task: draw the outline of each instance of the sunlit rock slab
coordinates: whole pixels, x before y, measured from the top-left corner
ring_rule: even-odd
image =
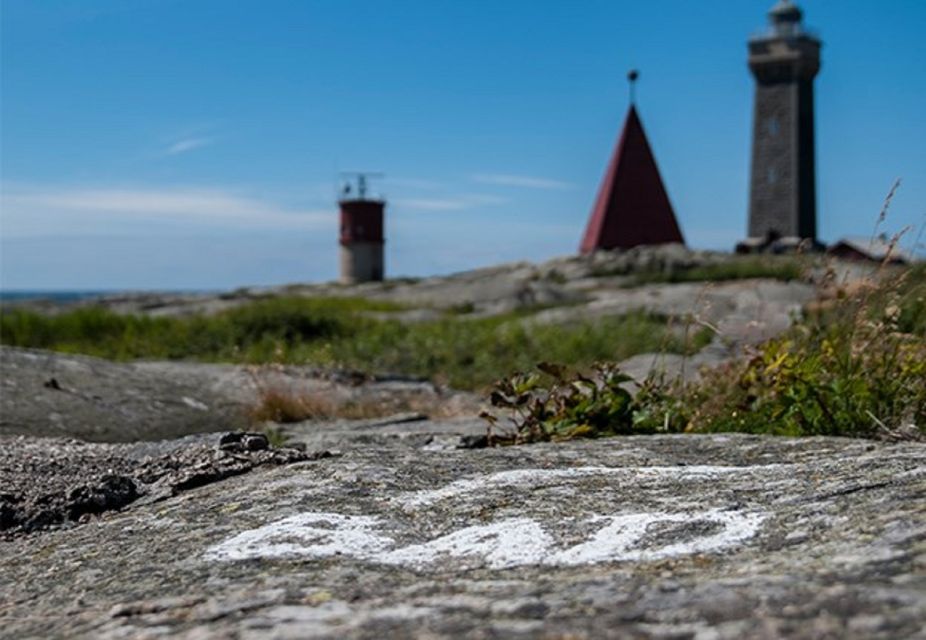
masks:
[[[138,506],[75,528],[34,535],[0,544],[4,565],[0,586],[0,636],[15,637],[67,635],[106,638],[381,638],[385,637],[884,638],[917,637],[926,620],[926,446],[818,438],[798,440],[734,435],[641,437],[487,450],[428,449],[400,439],[346,450],[343,456],[241,476],[155,504]]]
[[[194,434],[254,427],[249,417],[267,391],[296,399],[320,399],[336,413],[339,407],[361,404],[390,414],[394,406],[413,405],[429,411],[439,408],[447,415],[453,412],[472,412],[479,400],[470,394],[440,389],[428,382],[384,376],[377,378],[304,366],[253,366],[172,361],[116,362],[82,355],[0,346],[0,436],[19,435],[50,437],[68,437],[97,442],[117,442],[152,441]]]

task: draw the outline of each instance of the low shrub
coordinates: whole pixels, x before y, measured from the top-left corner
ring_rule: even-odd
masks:
[[[516,436],[496,443],[520,443],[629,433],[730,431],[797,436],[822,435],[860,437],[926,437],[926,267],[920,266],[898,272],[883,272],[875,285],[856,288],[853,295],[846,288],[833,306],[795,326],[791,331],[756,348],[749,356],[703,373],[699,382],[686,384],[655,378],[647,379],[632,399],[622,385],[626,378],[612,367],[598,366],[595,378],[562,375],[559,368],[543,365],[547,379],[535,374],[519,376],[500,382],[491,396],[492,404],[512,410]],[[487,414],[491,430],[498,418]]]
[[[490,396],[492,406],[507,410],[514,429],[513,434],[495,431],[500,417],[485,411],[480,416],[488,422],[488,445],[520,444],[654,432],[653,426],[637,421],[637,415],[643,408],[624,386],[632,379],[621,372],[615,365],[595,364],[588,373],[572,371],[563,366],[549,363],[540,363],[536,371],[516,374],[498,381]]]

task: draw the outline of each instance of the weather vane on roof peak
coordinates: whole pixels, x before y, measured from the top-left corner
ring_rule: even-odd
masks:
[[[638,79],[640,74],[638,70],[632,68],[628,73],[627,77],[629,82],[630,92],[630,104],[635,106],[635,92],[636,82]]]

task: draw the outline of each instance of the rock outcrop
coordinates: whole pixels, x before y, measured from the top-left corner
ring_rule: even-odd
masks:
[[[140,500],[149,503],[177,495],[182,492],[245,473],[264,465],[282,465],[330,456],[330,452],[320,451],[308,453],[303,447],[271,449],[267,437],[260,433],[232,432],[222,435],[193,436],[173,441],[119,445],[91,444],[76,440],[25,438],[4,438],[0,456],[0,534],[8,537],[86,521],[88,517],[121,509]]]
[[[190,434],[233,430],[251,427],[249,412],[259,405],[263,393],[271,391],[296,398],[317,399],[332,412],[345,405],[369,407],[369,411],[387,414],[409,409],[443,414],[466,411],[478,406],[478,400],[470,394],[442,390],[427,382],[391,377],[371,377],[350,372],[322,370],[310,367],[280,366],[257,367],[183,362],[144,362],[118,363],[90,357],[0,346],[0,435],[24,435],[72,438],[100,442],[128,442],[174,438]]]
[[[454,449],[454,440],[477,429],[474,421],[294,425],[290,435],[307,443],[340,443],[344,455],[253,471],[148,504],[141,500],[78,525],[0,542],[4,566],[0,586],[0,637],[186,638],[380,638],[384,637],[885,638],[918,637],[926,618],[926,444],[888,444],[830,438],[792,439],[736,435],[635,437],[485,450]]]
[[[718,266],[741,260],[741,256],[717,252],[692,250],[672,244],[659,246],[643,246],[625,251],[604,251],[584,256],[565,256],[540,263],[520,262],[493,266],[442,276],[423,278],[401,278],[357,285],[345,285],[338,283],[296,284],[264,287],[247,287],[224,293],[198,293],[129,292],[106,295],[65,304],[29,299],[16,304],[50,314],[81,306],[102,306],[120,313],[134,313],[155,316],[175,316],[216,313],[258,300],[278,296],[321,297],[335,296],[356,297],[398,303],[410,307],[414,312],[397,315],[410,321],[431,318],[434,310],[465,310],[476,315],[491,315],[515,310],[547,306],[580,305],[601,300],[605,307],[621,306],[623,297],[632,303],[641,287],[628,288],[639,275],[673,274],[686,269]],[[707,287],[702,282],[692,295],[669,293],[671,312],[687,313],[700,305],[699,293]],[[796,302],[801,303],[807,293],[797,292]],[[738,288],[748,293],[747,286]]]

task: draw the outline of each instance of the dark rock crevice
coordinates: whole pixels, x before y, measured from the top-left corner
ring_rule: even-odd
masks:
[[[200,438],[200,442],[178,447],[168,444],[171,451],[139,459],[131,455],[131,445],[90,445],[76,441],[17,438],[7,440],[0,456],[0,484],[6,488],[0,496],[0,536],[31,533],[64,524],[82,522],[93,516],[122,509],[138,500],[157,501],[234,476],[245,474],[259,467],[282,465],[331,456],[328,451],[308,452],[299,448],[271,448],[264,434],[238,432]],[[202,440],[217,440],[219,445],[207,444]]]

